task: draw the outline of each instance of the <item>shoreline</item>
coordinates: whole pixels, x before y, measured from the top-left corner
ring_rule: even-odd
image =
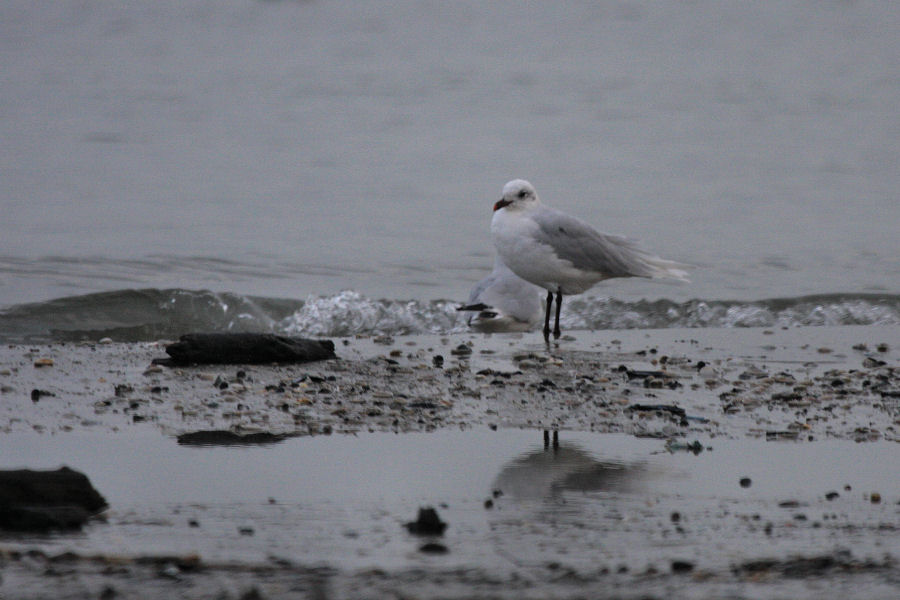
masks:
[[[153,359],[165,357],[165,343],[59,343],[43,345],[7,345],[0,348],[0,432],[125,431],[132,427],[153,428],[171,437],[197,431],[222,430],[242,434],[309,435],[366,431],[427,431],[439,428],[484,426],[610,432],[653,437],[719,436],[900,441],[900,327],[840,326],[779,329],[691,329],[576,331],[547,347],[539,333],[388,336],[334,339],[339,359],[292,365],[207,365],[171,368],[151,364]],[[657,405],[676,407],[684,411],[637,409]]]
[[[840,596],[891,598],[897,593],[897,520],[896,455],[900,409],[899,328],[865,327],[766,329],[707,329],[576,332],[547,348],[539,333],[336,339],[337,360],[282,366],[160,367],[151,361],[165,356],[164,344],[59,344],[0,347],[0,443],[9,444],[5,466],[33,468],[63,459],[81,467],[111,502],[105,517],[76,535],[0,537],[1,594],[5,597],[192,597],[281,598],[304,592],[312,597],[357,598],[416,596],[517,598],[774,597],[820,598],[823,584]],[[414,536],[404,526],[422,506],[434,506],[450,526],[445,536]],[[559,429],[559,446],[541,446],[539,432],[519,429]]]

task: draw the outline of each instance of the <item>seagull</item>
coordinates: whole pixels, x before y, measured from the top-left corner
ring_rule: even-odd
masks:
[[[551,308],[554,293],[556,298],[554,337],[560,337],[559,319],[563,295],[580,294],[600,281],[616,277],[672,278],[687,282],[687,265],[660,258],[638,247],[634,241],[621,236],[600,233],[579,219],[542,204],[534,188],[528,181],[516,179],[504,184],[502,198],[494,204],[491,226],[492,239],[500,259],[518,276],[548,291],[543,334],[549,341]]]
[[[486,333],[497,332],[518,332],[530,330],[540,322],[542,311],[542,292],[541,288],[520,278],[509,269],[497,255],[492,272],[473,287],[466,304],[456,310],[469,312],[466,323],[472,328]]]

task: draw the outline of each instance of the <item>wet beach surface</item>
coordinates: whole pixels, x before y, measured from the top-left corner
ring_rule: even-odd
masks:
[[[150,364],[164,355],[163,344],[59,344],[0,348],[0,468],[55,468],[63,463],[86,474],[111,505],[103,520],[92,521],[80,534],[0,537],[4,597],[526,597],[836,597],[841,595],[893,598],[900,578],[900,479],[897,465],[900,409],[899,330],[886,327],[578,332],[547,348],[538,335],[467,335],[337,339],[338,360],[291,366],[206,366],[171,369]],[[422,506],[433,506],[448,527],[443,536],[416,536],[404,528]],[[544,441],[543,429],[558,429],[558,445]]]

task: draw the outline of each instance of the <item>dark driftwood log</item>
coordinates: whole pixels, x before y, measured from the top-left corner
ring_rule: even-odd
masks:
[[[202,364],[241,364],[294,363],[307,362],[335,358],[333,341],[327,340],[316,340],[267,334],[241,333],[192,333],[181,336],[178,342],[168,345],[165,350],[171,358],[167,360],[158,360],[157,363],[179,365]]]
[[[91,484],[85,474],[63,467],[54,471],[10,470],[0,472],[0,529],[15,531],[44,531],[60,529],[78,529],[89,518],[107,507],[106,501]]]
[[[186,433],[177,436],[177,442],[181,445],[206,446],[242,446],[275,444],[288,438],[288,434],[277,434],[266,432],[251,433],[242,435],[230,431],[218,430],[206,430]]]

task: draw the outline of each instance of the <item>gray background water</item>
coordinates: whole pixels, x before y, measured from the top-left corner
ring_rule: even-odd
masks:
[[[890,2],[431,2],[176,0],[147,2],[6,1],[0,4],[0,306],[88,292],[137,287],[178,287],[295,298],[352,288],[375,298],[462,299],[493,261],[488,225],[502,183],[517,176],[533,181],[544,201],[586,219],[599,229],[634,236],[665,257],[698,264],[691,286],[629,281],[596,288],[594,293],[626,298],[757,298],[843,292],[897,292],[900,287],[899,190],[900,186],[900,5]]]

